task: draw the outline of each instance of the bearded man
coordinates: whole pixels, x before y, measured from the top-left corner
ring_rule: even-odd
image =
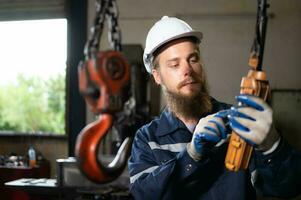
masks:
[[[244,107],[234,107],[230,109],[230,105],[219,102],[208,94],[205,75],[199,47],[202,37],[202,33],[194,30],[185,22],[177,18],[164,16],[150,30],[147,36],[143,59],[147,71],[151,73],[156,83],[160,85],[168,104],[160,116],[138,130],[133,143],[132,152],[128,165],[130,176],[130,191],[137,200],[178,199],[236,199],[256,199],[257,194],[286,197],[295,195],[299,193],[298,188],[295,184],[300,176],[300,154],[292,149],[279,135],[272,125],[272,109],[262,100],[253,96],[240,95],[236,99],[245,105]],[[224,161],[228,144],[227,140],[230,127],[249,143],[256,147],[249,169],[236,172],[227,171],[224,166]]]

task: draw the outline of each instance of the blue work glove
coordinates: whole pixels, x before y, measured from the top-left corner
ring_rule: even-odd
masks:
[[[258,97],[249,95],[240,95],[235,98],[239,103],[237,107],[232,107],[230,112],[228,116],[231,128],[242,138],[247,142],[256,148],[264,152],[270,150],[279,141],[280,137],[276,130],[272,124],[273,121],[272,116],[273,113],[271,108],[265,101]]]
[[[203,156],[204,157],[208,155],[208,154],[214,146],[222,140],[227,138],[227,132],[223,119],[227,118],[228,113],[225,109],[225,111],[222,111],[215,114],[209,115],[207,117],[200,119],[194,131],[192,139],[190,143],[188,143],[187,147],[187,151],[190,156],[191,157],[196,161],[197,161],[201,160]]]

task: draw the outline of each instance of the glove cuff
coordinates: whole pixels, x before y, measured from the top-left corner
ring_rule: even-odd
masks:
[[[269,150],[262,152],[263,155],[267,155],[275,151],[278,146],[279,146],[281,139],[281,137],[279,137],[279,138],[272,146]]]
[[[201,155],[196,152],[194,147],[193,144],[189,143],[187,145],[187,149],[186,147],[188,155],[195,161],[196,161],[196,162],[201,160]]]
[[[272,124],[271,129],[267,135],[266,139],[263,142],[263,143],[258,146],[258,150],[260,150],[262,152],[269,152],[271,153],[275,147],[276,148],[278,146],[277,143],[277,141],[279,145],[280,139],[279,141],[280,137],[280,136],[274,125],[275,124]],[[276,147],[273,146],[276,144]]]

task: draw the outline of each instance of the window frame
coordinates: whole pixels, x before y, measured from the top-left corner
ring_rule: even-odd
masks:
[[[79,92],[78,85],[78,74],[77,67],[79,62],[84,58],[83,51],[85,44],[87,36],[87,2],[79,0],[66,0],[66,14],[65,18],[67,19],[67,58],[66,81],[66,93],[65,116],[65,135],[43,134],[35,134],[16,132],[12,133],[3,131],[0,135],[0,138],[7,137],[23,137],[46,138],[51,138],[68,139],[68,155],[73,156],[77,136],[86,124],[86,105],[84,100]],[[30,19],[48,19],[63,18],[61,17],[52,17],[46,18],[42,16],[40,17],[35,17]],[[19,18],[17,19],[11,19],[14,20],[23,20],[23,18]],[[25,17],[24,20],[29,18]]]

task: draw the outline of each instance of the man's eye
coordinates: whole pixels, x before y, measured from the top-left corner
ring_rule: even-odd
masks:
[[[199,61],[200,60],[196,57],[192,57],[194,58],[190,58],[189,62],[192,63],[198,63]]]
[[[175,68],[179,66],[179,64],[177,63],[172,63],[168,65],[168,67],[173,68]]]

